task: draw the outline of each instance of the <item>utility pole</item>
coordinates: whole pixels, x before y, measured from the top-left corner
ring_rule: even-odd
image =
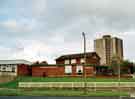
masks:
[[[121,71],[120,62],[118,62],[118,76],[119,88],[119,99],[121,99],[121,90],[120,81]]]
[[[84,94],[88,93],[87,92],[86,85],[86,73],[85,69],[86,61],[86,37],[84,32],[82,32],[82,34],[84,41],[84,61],[83,72],[84,84]]]

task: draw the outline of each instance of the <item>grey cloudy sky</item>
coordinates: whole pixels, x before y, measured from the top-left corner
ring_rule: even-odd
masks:
[[[125,59],[129,59],[133,61],[135,56],[134,52],[135,48],[134,45],[135,39],[134,41],[135,35],[135,0],[0,0],[0,55],[0,59],[24,59],[32,61],[39,60],[46,60],[50,63],[54,63],[54,59],[59,56],[63,54],[82,52],[83,45],[82,47],[83,42],[81,33],[84,32],[86,33],[87,41],[87,51],[93,51],[93,39],[100,37],[105,34],[110,34],[113,36],[118,36],[124,40],[124,53]]]

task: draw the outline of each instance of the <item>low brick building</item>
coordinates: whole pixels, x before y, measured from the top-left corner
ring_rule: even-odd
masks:
[[[24,60],[0,60],[0,76],[21,76],[30,75],[31,71],[30,67],[31,63],[31,62]]]
[[[84,69],[84,67],[84,54],[83,53],[77,54],[73,54],[60,56],[60,57],[56,59],[56,64],[49,65],[47,64],[33,64],[32,67],[32,76],[47,77],[68,77],[66,76],[71,77],[82,77],[84,73],[84,71],[85,69],[85,75],[88,77],[90,77],[94,75],[94,65],[99,65],[100,63],[100,57],[94,52],[90,52],[92,53],[86,53],[86,64],[87,64]]]
[[[37,77],[82,77],[83,75],[83,66],[81,65],[59,65],[51,64],[53,65],[41,64],[36,64],[32,65],[32,76]],[[85,69],[86,76],[89,77],[93,76],[93,74],[94,70],[92,66],[86,66]]]

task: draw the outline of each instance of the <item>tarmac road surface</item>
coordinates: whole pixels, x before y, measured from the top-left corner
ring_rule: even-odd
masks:
[[[125,97],[120,97],[122,98],[116,97],[53,97],[41,96],[43,97],[39,96],[40,97],[36,96],[0,96],[0,99],[135,99],[135,98]]]

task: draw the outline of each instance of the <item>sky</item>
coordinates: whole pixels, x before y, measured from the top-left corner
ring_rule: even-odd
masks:
[[[93,44],[93,40],[101,37],[106,34],[109,34],[113,36],[116,36],[124,40],[124,58],[135,62],[134,56],[135,58],[134,50],[135,52],[135,45],[134,47],[135,37],[135,0],[0,0],[0,60],[7,59],[23,59],[28,60],[33,62],[38,60],[41,61],[46,61],[49,63],[55,63],[55,59],[60,56],[64,54],[74,53],[78,53],[83,52],[83,41],[82,32],[86,32],[87,46],[87,51],[94,51]]]

